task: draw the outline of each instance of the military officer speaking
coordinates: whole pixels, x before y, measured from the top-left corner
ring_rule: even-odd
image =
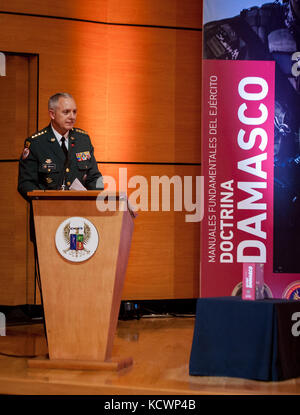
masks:
[[[50,124],[46,127],[25,140],[24,149],[20,158],[19,167],[18,190],[27,199],[27,192],[34,190],[53,190],[57,189],[68,190],[76,178],[78,179],[85,188],[89,190],[98,189],[103,189],[103,183],[102,176],[98,169],[94,154],[93,146],[87,133],[80,129],[74,128],[77,115],[77,107],[74,99],[70,94],[64,93],[57,93],[50,98],[48,104],[48,109],[51,120]]]

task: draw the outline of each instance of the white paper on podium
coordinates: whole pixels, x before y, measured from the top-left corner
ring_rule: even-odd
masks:
[[[69,188],[71,190],[81,191],[85,191],[87,190],[77,178],[73,181],[73,182]]]

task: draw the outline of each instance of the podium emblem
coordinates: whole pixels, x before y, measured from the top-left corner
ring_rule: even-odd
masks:
[[[70,217],[60,224],[56,232],[55,239],[56,247],[59,253],[66,259],[72,262],[81,262],[87,260],[94,254],[97,249],[99,241],[99,238],[97,230],[91,222],[85,218],[79,217]]]

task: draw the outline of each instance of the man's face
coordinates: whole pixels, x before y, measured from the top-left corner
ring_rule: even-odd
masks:
[[[76,104],[74,100],[70,98],[65,98],[61,97],[58,101],[55,110],[50,109],[49,112],[52,124],[56,131],[63,135],[68,131],[72,129],[76,121],[77,113],[77,109]]]

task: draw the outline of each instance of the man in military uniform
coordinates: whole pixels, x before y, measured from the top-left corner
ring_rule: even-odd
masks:
[[[300,106],[300,0],[277,0],[272,3],[266,3],[259,7],[255,6],[241,11],[239,15],[222,20],[209,22],[204,26],[204,44],[203,53],[205,59],[238,60],[271,60],[275,62],[275,75],[276,79],[275,94],[274,145],[274,272],[300,272],[300,178],[300,118],[299,114]]]
[[[40,189],[51,190],[59,189],[68,190],[75,179],[78,179],[83,186],[88,190],[99,189],[103,189],[103,183],[102,176],[98,169],[94,154],[94,150],[89,137],[85,131],[73,127],[76,121],[77,109],[75,101],[71,95],[66,93],[59,93],[54,95],[49,99],[48,108],[51,121],[47,127],[37,132],[25,140],[24,149],[20,158],[19,167],[18,190],[27,199],[27,192]]]

